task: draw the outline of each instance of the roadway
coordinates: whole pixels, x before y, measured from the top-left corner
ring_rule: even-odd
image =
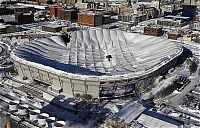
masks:
[[[169,100],[167,103],[168,104],[171,106],[177,107],[179,105],[179,101],[187,94],[189,93],[189,91],[194,89],[196,87],[194,86],[198,84],[198,80],[196,79],[195,79],[191,81],[181,92]]]
[[[141,96],[141,99],[145,99],[143,100],[150,98],[150,95],[153,95],[151,94],[155,95],[160,91],[166,88],[171,85],[174,81],[176,77],[179,72],[186,69],[186,63],[185,63],[179,67],[175,67],[173,72],[170,73],[165,75],[166,79],[165,79],[158,83],[158,85],[149,92],[144,94],[144,95]],[[156,101],[157,103],[161,101],[159,100]]]
[[[199,115],[189,111],[183,109],[179,107],[179,104],[182,98],[189,93],[189,91],[194,89],[195,87],[195,85],[199,85],[200,84],[199,80],[200,82],[200,64],[199,62],[197,70],[193,75],[194,78],[191,81],[180,93],[173,97],[169,100],[168,101],[166,104],[173,108],[174,108],[175,111],[186,114],[187,115],[195,118],[200,119],[200,116]]]
[[[200,73],[199,75],[200,69],[200,64],[199,62],[198,67],[196,71],[196,72],[191,76],[195,78],[193,79],[192,79],[190,83],[177,95],[170,99],[167,103],[168,104],[171,106],[176,107],[178,107],[179,102],[185,95],[189,93],[189,91],[194,89],[196,84],[197,86],[199,84],[200,76],[199,77]]]
[[[167,104],[174,107],[178,107],[178,106],[180,99],[181,99],[187,94],[188,94],[189,91],[195,88],[196,87],[194,86],[199,84],[200,76],[200,63],[198,65],[197,71],[194,73],[193,73],[192,77],[195,78],[191,80],[191,81],[180,93],[168,100]],[[198,53],[194,56],[198,58],[198,62],[200,62],[199,60],[200,60],[200,45],[196,43],[190,42],[192,43],[186,43],[178,41],[176,41],[176,43],[187,48],[193,52],[191,53]]]
[[[175,77],[176,76],[172,76],[168,78],[162,81],[165,81],[158,84],[158,85],[149,92],[144,94],[145,95],[140,96],[142,97],[140,98],[145,100],[151,98],[151,96],[154,96],[158,93],[166,88],[171,85]]]

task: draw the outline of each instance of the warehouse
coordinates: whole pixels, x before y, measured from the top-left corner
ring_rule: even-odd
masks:
[[[40,81],[50,85],[49,90],[65,95],[88,94],[92,95],[94,98],[119,97],[129,95],[134,93],[141,94],[144,90],[155,77],[162,74],[175,65],[179,56],[183,51],[182,47],[169,40],[162,38],[151,36],[125,32],[118,30],[112,30],[96,28],[91,28],[72,32],[70,35],[65,35],[55,36],[47,38],[39,39],[24,43],[22,43],[11,52],[11,57],[14,61],[16,70],[18,71],[19,75],[28,77],[30,79]]]

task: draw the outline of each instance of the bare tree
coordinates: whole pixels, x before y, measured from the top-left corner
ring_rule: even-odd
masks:
[[[89,102],[90,101],[92,100],[92,96],[89,94],[84,94],[83,93],[82,98]]]
[[[189,66],[189,69],[191,74],[195,72],[196,72],[198,66],[196,62],[192,61]]]

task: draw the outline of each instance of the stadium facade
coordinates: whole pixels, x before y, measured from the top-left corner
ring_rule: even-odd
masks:
[[[118,30],[113,30],[92,28],[90,29],[85,29],[70,33],[70,35],[55,36],[47,38],[33,40],[29,42],[23,42],[12,51],[11,56],[15,64],[15,68],[21,76],[25,76],[32,80],[40,81],[49,85],[49,90],[65,95],[86,94],[90,94],[94,98],[115,97],[119,97],[132,94],[136,92],[141,93],[155,77],[162,74],[175,65],[179,56],[183,51],[182,47],[169,40],[163,38],[125,32]]]

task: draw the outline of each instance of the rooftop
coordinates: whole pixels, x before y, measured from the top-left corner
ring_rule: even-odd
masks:
[[[42,69],[42,70],[51,68],[51,71],[57,73],[59,70],[61,74],[65,74],[69,77],[76,77],[80,76],[84,79],[89,78],[101,79],[101,80],[110,78],[117,79],[127,78],[131,77],[131,78],[147,74],[161,67],[182,53],[182,47],[177,45],[173,42],[159,37],[150,36],[133,33],[129,33],[118,30],[98,29],[85,29],[77,31],[71,33],[69,43],[66,35],[60,36],[54,36],[49,38],[39,39],[28,42],[22,43],[16,48],[12,54],[14,58],[23,62],[28,63]]]
[[[1,17],[0,15],[1,20],[2,18],[4,22],[14,22],[15,20],[15,16],[13,15],[2,15]]]
[[[114,118],[118,118],[125,121],[126,123],[130,123],[138,116],[147,108],[143,107],[143,105],[138,103],[132,102],[128,104],[114,116]]]
[[[44,26],[52,28],[56,28],[63,27],[63,25],[55,24],[50,23],[48,24],[42,25]]]
[[[177,14],[176,16],[172,15],[168,15],[164,17],[166,18],[170,18],[183,19],[189,19],[191,17],[178,16]]]
[[[149,111],[147,112],[146,112],[140,115],[140,117],[136,120],[140,123],[147,127],[154,128],[161,128],[159,127],[168,128],[178,128],[183,125],[183,123],[177,120],[167,116],[165,116],[161,114],[154,112]]]

